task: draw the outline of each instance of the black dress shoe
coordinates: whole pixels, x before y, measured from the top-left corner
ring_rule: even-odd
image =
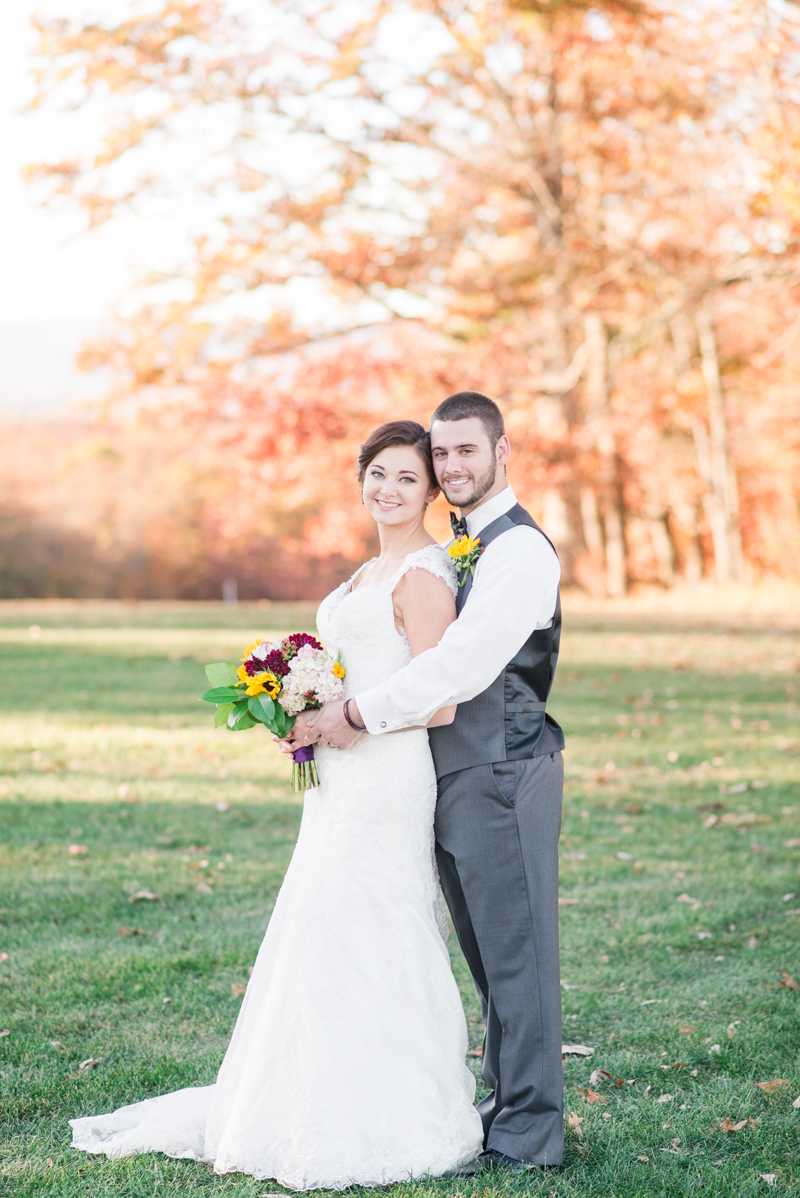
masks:
[[[501,1169],[513,1173],[522,1173],[537,1167],[508,1156],[500,1151],[490,1149],[481,1154],[478,1158],[479,1172],[488,1172]]]

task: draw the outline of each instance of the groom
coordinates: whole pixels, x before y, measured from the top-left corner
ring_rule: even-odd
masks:
[[[426,722],[440,706],[459,704],[454,723],[429,730],[438,783],[435,835],[440,879],[460,943],[480,995],[486,1029],[481,1073],[491,1092],[479,1104],[486,1140],[481,1167],[513,1169],[560,1164],[563,1156],[563,1098],[557,892],[564,733],[545,710],[557,660],[560,634],[559,564],[551,543],[516,499],[504,476],[510,448],[499,407],[480,393],[463,392],[447,398],[432,415],[431,438],[436,477],[448,501],[461,509],[461,520],[450,514],[455,536],[480,537],[481,553],[473,576],[463,571],[457,598],[458,617],[437,646],[421,654],[384,683],[357,696],[348,709],[351,720],[375,736]],[[313,728],[322,742],[347,749],[357,738],[337,703],[324,706]]]

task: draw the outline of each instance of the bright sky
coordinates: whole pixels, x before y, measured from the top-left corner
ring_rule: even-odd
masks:
[[[70,16],[84,12],[87,4],[74,0],[13,0],[0,7],[0,322],[40,320],[96,320],[101,317],[107,304],[125,291],[131,263],[136,260],[136,239],[131,230],[100,230],[89,236],[76,236],[80,223],[74,215],[41,210],[32,203],[19,172],[28,161],[62,156],[65,144],[72,145],[88,132],[88,121],[81,113],[66,115],[20,113],[32,90],[29,73],[34,39],[28,21],[34,11]]]

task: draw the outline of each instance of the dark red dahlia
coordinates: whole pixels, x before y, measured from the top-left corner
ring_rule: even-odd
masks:
[[[249,659],[245,663],[245,670],[249,677],[264,672],[267,668],[265,661],[254,657]]]
[[[306,645],[310,645],[313,649],[322,650],[323,646],[318,640],[309,634],[303,633],[296,633],[285,638],[284,644],[288,643],[293,645],[296,651]]]
[[[265,663],[266,669],[272,672],[278,677],[286,676],[289,672],[289,667],[283,654],[278,650],[273,650],[266,656]]]

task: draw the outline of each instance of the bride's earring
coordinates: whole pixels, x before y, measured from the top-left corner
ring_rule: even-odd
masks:
[[[426,511],[429,511],[430,507],[430,502],[427,502],[425,508]]]

